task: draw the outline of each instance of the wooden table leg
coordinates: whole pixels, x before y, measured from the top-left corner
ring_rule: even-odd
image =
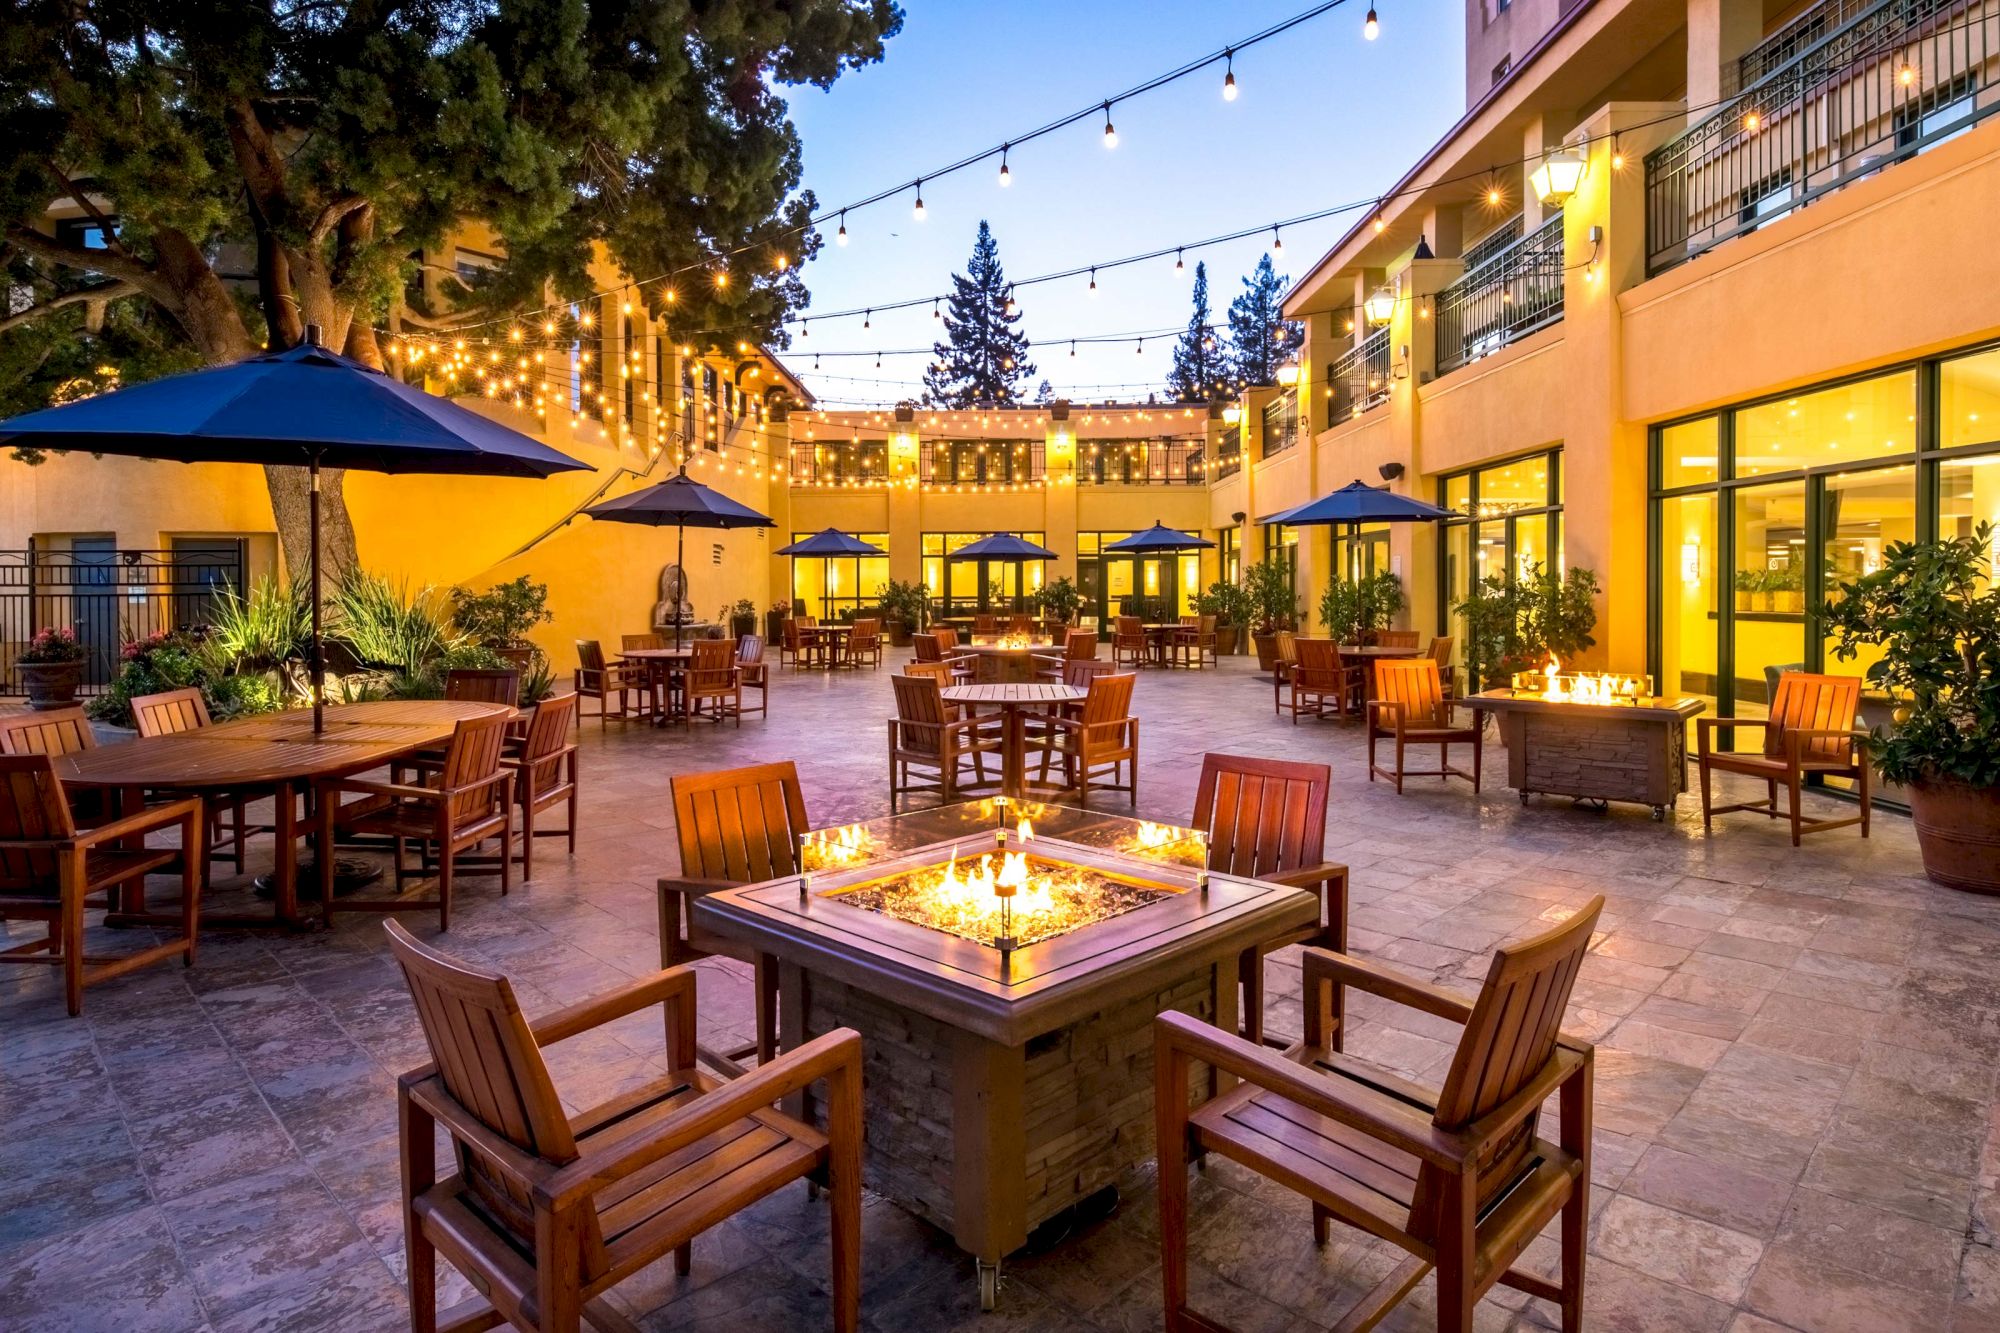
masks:
[[[1008,707],[1004,709],[1003,776],[1003,790],[1010,799],[1022,799],[1025,794],[1024,760],[1025,732],[1023,712],[1020,708]]]
[[[274,859],[272,878],[275,917],[281,924],[299,925],[297,890],[297,826],[294,788],[290,782],[279,782],[274,789]],[[328,846],[318,849],[322,865],[321,886],[330,901],[332,890],[333,847]]]

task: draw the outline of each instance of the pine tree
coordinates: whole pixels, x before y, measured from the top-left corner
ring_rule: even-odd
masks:
[[[1197,263],[1192,296],[1193,304],[1189,324],[1175,346],[1169,388],[1175,400],[1185,402],[1209,402],[1223,396],[1228,369],[1211,325],[1212,315],[1204,263]]]
[[[1234,377],[1246,385],[1267,385],[1275,382],[1277,369],[1303,344],[1303,326],[1281,318],[1281,297],[1289,278],[1276,274],[1269,253],[1263,254],[1252,276],[1242,279],[1245,290],[1232,301],[1228,316],[1231,344],[1230,370]]]
[[[966,275],[953,275],[954,293],[947,298],[943,320],[947,340],[933,345],[935,359],[925,372],[926,400],[932,406],[961,408],[982,404],[1008,404],[1020,401],[1022,384],[1031,381],[1037,369],[1027,358],[1030,343],[1018,326],[1022,316],[1007,311],[1009,291],[988,222],[982,219]]]

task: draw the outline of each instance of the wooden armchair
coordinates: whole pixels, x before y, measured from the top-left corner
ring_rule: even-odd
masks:
[[[1091,790],[1124,791],[1136,809],[1139,721],[1129,710],[1136,677],[1135,673],[1098,674],[1090,680],[1081,708],[1073,715],[1058,713],[1043,718],[1041,776],[1045,780],[1052,758],[1062,761],[1065,787],[1075,792],[1079,805],[1086,808]],[[1107,766],[1110,775],[1102,782],[1094,781]],[[1122,770],[1126,781],[1118,781]]]
[[[1346,865],[1323,860],[1330,768],[1325,765],[1209,753],[1204,756],[1190,826],[1206,833],[1210,870],[1315,890],[1321,901],[1317,924],[1261,942],[1240,959],[1242,1035],[1252,1042],[1264,1042],[1264,960],[1267,954],[1292,944],[1307,944],[1345,954],[1347,934],[1348,872]]]
[[[1800,845],[1802,835],[1859,824],[1862,838],[1869,836],[1872,801],[1870,768],[1862,745],[1868,734],[1855,728],[1862,680],[1852,677],[1786,672],[1779,676],[1767,718],[1697,718],[1697,750],[1705,832],[1712,831],[1712,815],[1740,811],[1789,820],[1792,846]],[[1801,788],[1807,776],[1814,775],[1847,777],[1857,783],[1858,814],[1833,819],[1807,820],[1800,815]],[[1713,806],[1711,773],[1718,770],[1764,779],[1767,789],[1767,801]],[[1712,748],[1716,728],[1763,728],[1762,752],[1739,752]],[[1777,800],[1778,785],[1785,785],[1789,808],[1781,813]]]
[[[976,635],[991,635],[999,632],[1000,617],[995,614],[974,614],[972,632]]]
[[[1452,661],[1455,645],[1455,636],[1434,636],[1429,647],[1429,658],[1437,666],[1443,696],[1447,701],[1456,698],[1455,682],[1456,674]]]
[[[1007,618],[1004,632],[1010,635],[1020,635],[1033,636],[1037,631],[1036,618],[1031,614],[1013,614]]]
[[[1421,640],[1421,632],[1416,630],[1402,630],[1385,629],[1372,632],[1368,637],[1370,642],[1377,646],[1402,649],[1419,647]]]
[[[797,617],[787,617],[783,622],[782,632],[779,644],[779,658],[781,667],[788,659],[794,668],[798,668],[814,649],[803,632],[804,628]]]
[[[1478,1299],[1497,1282],[1558,1304],[1563,1333],[1582,1330],[1591,1140],[1593,1050],[1562,1035],[1558,1028],[1604,900],[1599,896],[1563,925],[1539,937],[1499,950],[1474,1002],[1357,959],[1309,948],[1304,957],[1304,1042],[1281,1055],[1173,1011],[1156,1019],[1156,1105],[1165,1325],[1169,1331],[1223,1327],[1189,1308],[1186,1262],[1188,1227],[1187,1163],[1191,1154],[1215,1153],[1311,1200],[1316,1241],[1324,1246],[1333,1220],[1397,1244],[1411,1255],[1337,1324],[1344,1329],[1370,1329],[1434,1267],[1440,1333],[1470,1333]],[[1441,1089],[1426,1088],[1344,1055],[1334,1040],[1339,991],[1349,986],[1462,1026],[1462,1035]],[[1510,1267],[1549,1221],[1560,1215],[1561,1276],[1553,1281]],[[1200,1062],[1243,1082],[1191,1113],[1188,1109],[1190,1062]],[[1559,1143],[1539,1137],[1540,1108],[1552,1093],[1560,1097]]]
[[[598,700],[601,730],[609,720],[628,720],[640,715],[640,711],[631,704],[631,695],[636,692],[642,700],[647,698],[649,688],[645,674],[631,671],[623,664],[608,665],[598,640],[575,640],[579,663],[574,680],[574,692],[582,699]],[[611,711],[611,700],[614,693],[617,699],[617,712]],[[579,728],[583,714],[579,704],[577,719]]]
[[[1458,725],[1454,718],[1455,703],[1444,696],[1436,663],[1427,658],[1410,659],[1382,659],[1375,663],[1376,698],[1367,704],[1367,732],[1369,779],[1372,783],[1378,774],[1391,779],[1401,795],[1405,776],[1459,777],[1471,781],[1475,794],[1480,790],[1484,727],[1478,717],[1469,725]],[[1439,770],[1410,770],[1405,767],[1407,746],[1438,744],[1440,752]],[[1472,760],[1470,771],[1451,766],[1448,747],[1453,744],[1471,744]],[[1395,769],[1382,769],[1376,762],[1377,739],[1394,739]]]
[[[497,703],[518,707],[521,673],[514,668],[460,668],[447,671],[444,683],[444,697],[448,700]]]
[[[398,1079],[398,1098],[408,1279],[413,1328],[467,1330],[506,1325],[534,1333],[575,1333],[586,1321],[605,1331],[635,1327],[600,1298],[625,1278],[672,1252],[678,1274],[689,1273],[695,1236],[801,1177],[824,1183],[830,1194],[831,1324],[842,1333],[858,1328],[860,1271],[861,1042],[851,1029],[838,1029],[741,1079],[722,1083],[695,1067],[696,975],[691,967],[663,971],[530,1024],[505,977],[426,947],[392,922],[386,927],[422,1024],[433,1062]],[[668,1072],[657,1081],[573,1117],[565,1114],[542,1049],[657,1005],[666,1019]],[[772,1109],[778,1098],[824,1081],[829,1121],[824,1132]],[[437,1257],[442,1254],[480,1293],[443,1312],[436,1305]],[[443,1126],[457,1169],[440,1180],[436,1160],[437,1128]]]
[[[189,854],[202,843],[203,809],[197,797],[172,801],[82,831],[76,826],[49,754],[0,755],[0,918],[44,922],[46,938],[0,950],[0,962],[50,964],[61,967],[68,1014],[79,1015],[84,987],[177,954],[188,967],[194,963],[203,877],[201,858]],[[148,874],[177,873],[181,882],[180,937],[118,957],[92,957],[84,953],[84,914],[92,898],[113,896],[126,885],[141,884]],[[145,847],[145,834],[178,826],[178,847]]]
[[[664,636],[656,631],[651,633],[625,634],[621,635],[621,650],[628,652],[660,649],[666,646]]]
[[[1274,634],[1273,652],[1274,714],[1282,712],[1284,690],[1290,684],[1291,675],[1297,664],[1297,636],[1292,630],[1280,630]]]
[[[1361,667],[1349,664],[1340,654],[1338,645],[1332,639],[1296,639],[1295,643],[1296,661],[1286,674],[1289,684],[1289,708],[1295,726],[1302,713],[1325,718],[1330,703],[1334,715],[1343,718],[1362,708],[1366,689],[1366,673]]]
[[[976,675],[977,661],[975,655],[950,653],[950,649],[955,647],[955,637],[946,630],[912,635],[915,664],[943,664],[951,673],[951,684],[972,679]]]
[[[755,711],[762,715],[768,715],[769,672],[765,656],[765,642],[761,635],[750,634],[742,636],[738,643],[736,661],[743,689],[756,691],[758,702],[754,707],[739,701],[738,708],[739,713]]]
[[[1098,637],[1094,630],[1072,629],[1066,632],[1063,652],[1060,658],[1037,656],[1037,678],[1052,680],[1064,680],[1067,666],[1074,661],[1097,661]],[[1113,665],[1106,662],[1107,671]]]
[[[1206,665],[1216,665],[1218,637],[1217,630],[1218,616],[1206,614],[1192,617],[1182,617],[1182,627],[1175,632],[1171,646],[1176,659],[1183,665],[1198,669]]]
[[[715,1067],[735,1071],[738,1062],[755,1055],[760,1064],[768,1063],[778,1051],[778,979],[775,959],[759,954],[740,943],[697,927],[693,910],[696,900],[718,889],[797,874],[800,838],[811,829],[795,764],[785,761],[726,770],[676,775],[671,780],[681,871],[657,880],[662,966],[674,967],[710,956],[725,956],[754,966],[756,1031],[751,1045],[727,1051],[701,1053]]]
[[[1144,667],[1150,661],[1150,649],[1144,623],[1139,617],[1122,615],[1114,618],[1113,663],[1118,666]]]
[[[706,715],[716,722],[733,717],[739,729],[742,716],[742,678],[736,663],[736,647],[727,640],[696,640],[691,646],[692,654],[684,682],[682,718],[685,723],[698,715]]]
[[[203,843],[202,882],[211,882],[214,861],[225,860],[240,874],[246,867],[245,843],[254,834],[276,831],[269,826],[250,824],[247,811],[249,801],[275,794],[270,788],[248,788],[212,792],[205,803],[206,833]],[[130,702],[136,732],[143,739],[201,730],[211,725],[211,717],[200,689],[187,687],[133,698]]]
[[[54,758],[95,748],[95,735],[85,711],[79,706],[53,710],[25,712],[0,716],[0,756],[44,754]],[[113,807],[103,791],[66,792],[73,817],[86,826],[98,824],[109,818]]]
[[[939,682],[932,677],[892,676],[898,716],[887,720],[891,811],[897,811],[902,794],[914,791],[935,792],[947,803],[955,799],[966,784],[964,770],[970,764],[973,784],[987,783],[985,764],[987,755],[1001,756],[1005,740],[981,719],[965,713],[955,717],[948,713]],[[936,782],[924,783],[912,781],[911,769],[933,772]]]
[[[347,778],[321,780],[316,787],[319,848],[334,848],[338,836],[381,837],[391,840],[397,897],[385,899],[347,898],[336,904],[333,888],[334,856],[317,857],[323,917],[330,928],[336,910],[389,912],[437,909],[440,930],[448,929],[452,892],[459,855],[495,838],[501,843],[496,859],[504,895],[511,889],[513,797],[517,772],[500,764],[508,718],[496,713],[458,721],[443,761],[424,785]],[[407,847],[412,840],[422,845],[426,871],[434,851],[437,860],[439,894],[434,904],[405,892]],[[343,794],[359,795],[362,799],[341,804]]]
[[[573,693],[542,699],[528,720],[526,734],[516,753],[500,762],[515,775],[514,800],[520,816],[520,858],[524,883],[533,879],[533,850],[536,837],[565,837],[569,854],[575,855],[579,791],[577,746],[570,736],[579,702]],[[564,828],[537,828],[537,816],[560,806],[566,809]]]
[[[865,663],[873,667],[879,667],[883,657],[883,645],[878,618],[856,618],[843,648],[843,661],[850,666],[858,666]]]

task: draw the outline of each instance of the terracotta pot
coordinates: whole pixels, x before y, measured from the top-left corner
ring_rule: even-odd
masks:
[[[906,647],[910,645],[912,636],[910,628],[903,620],[891,618],[885,622],[885,630],[891,645],[897,647]]]
[[[1255,650],[1260,672],[1268,674],[1275,670],[1276,662],[1275,634],[1253,633],[1251,637]]]
[[[2000,787],[1976,787],[1962,782],[1925,780],[1911,783],[1907,791],[1926,875],[1935,882],[1969,892],[2000,894]]]
[[[1237,626],[1219,624],[1216,629],[1217,641],[1216,650],[1218,655],[1236,655],[1239,649],[1239,630]]]
[[[512,668],[525,674],[532,668],[535,650],[531,647],[512,648],[494,648],[495,655]]]
[[[85,664],[81,661],[42,663],[16,663],[32,710],[45,711],[72,706],[75,702]]]

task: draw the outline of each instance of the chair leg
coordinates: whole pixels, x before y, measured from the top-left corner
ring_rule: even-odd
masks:
[[[1313,1204],[1312,1209],[1314,1242],[1316,1246],[1323,1247],[1329,1242],[1331,1214],[1318,1204]]]
[[[521,843],[522,879],[524,884],[533,880],[532,858],[535,834],[534,827],[534,802],[530,799],[521,802]]]
[[[1801,845],[1801,775],[1795,771],[1790,776],[1787,783],[1788,810],[1792,844],[1795,848]]]
[[[501,888],[503,898],[509,894],[512,884],[512,844],[513,840],[512,803],[505,801],[501,802],[502,825],[499,853]]]
[[[439,908],[439,928],[441,932],[448,930],[455,854],[448,838],[439,845],[438,874]]]
[[[778,1023],[779,987],[777,959],[773,956],[759,953],[754,964],[754,978],[756,989],[756,1011],[755,1016],[758,1063],[760,1067],[772,1061],[778,1053]]]
[[[1264,986],[1263,957],[1260,951],[1253,948],[1245,952],[1239,959],[1239,973],[1241,989],[1242,1036],[1253,1045],[1262,1045],[1264,1029]]]
[[[1858,787],[1858,796],[1860,807],[1860,826],[1861,836],[1864,840],[1869,837],[1872,800],[1871,783],[1869,765],[1864,755],[1859,766]]]
[[[84,888],[80,865],[73,884],[64,885],[61,906],[61,950],[65,1001],[70,1017],[79,1016],[82,1007],[84,960],[83,928],[84,924]]]
[[[1698,764],[1704,833],[1712,833],[1712,771],[1709,765],[1705,762]]]
[[[1156,1188],[1159,1210],[1164,1322],[1169,1333],[1184,1326],[1188,1300],[1187,1252],[1188,1240],[1187,1209],[1187,1136],[1186,1119],[1188,1060],[1159,1041],[1156,1045],[1155,1080],[1156,1149],[1158,1164]]]

